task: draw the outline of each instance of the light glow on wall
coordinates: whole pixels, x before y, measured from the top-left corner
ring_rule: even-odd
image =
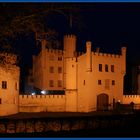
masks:
[[[31,94],[31,95],[35,95],[35,92],[34,92],[32,93]]]
[[[46,94],[46,92],[47,91],[43,90],[42,89],[41,94]]]

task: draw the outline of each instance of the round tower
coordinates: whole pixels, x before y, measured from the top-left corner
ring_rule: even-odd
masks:
[[[76,48],[76,36],[74,35],[65,35],[64,38],[64,45],[65,57],[68,57],[66,58],[70,57],[74,57],[75,56]]]
[[[19,111],[19,81],[20,71],[19,67],[18,67],[15,65],[5,64],[7,65],[0,64],[0,116],[5,116],[18,113]]]

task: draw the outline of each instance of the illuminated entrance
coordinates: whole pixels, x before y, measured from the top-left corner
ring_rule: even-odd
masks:
[[[99,94],[97,97],[97,110],[103,111],[104,110],[108,110],[109,100],[109,96],[108,95],[103,93],[104,94]]]

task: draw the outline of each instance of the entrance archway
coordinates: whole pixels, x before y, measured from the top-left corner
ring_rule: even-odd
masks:
[[[107,94],[103,93],[101,95],[100,93],[97,97],[97,110],[103,111],[104,110],[108,110],[109,100],[109,96]]]

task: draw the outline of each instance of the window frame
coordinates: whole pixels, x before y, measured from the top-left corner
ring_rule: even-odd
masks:
[[[98,85],[102,85],[102,80],[98,80]]]
[[[111,65],[111,72],[114,72],[114,65]]]
[[[115,80],[112,80],[112,84],[114,87],[115,83]]]
[[[107,63],[106,65],[105,63],[105,72],[109,72],[108,67]]]
[[[58,73],[62,73],[62,67],[59,66],[58,69]]]
[[[102,64],[99,64],[99,72],[102,72]]]
[[[49,80],[49,87],[54,87],[54,80]]]
[[[7,89],[7,81],[2,81],[2,89]]]
[[[49,73],[54,73],[54,68],[55,67],[51,66],[49,68]]]

